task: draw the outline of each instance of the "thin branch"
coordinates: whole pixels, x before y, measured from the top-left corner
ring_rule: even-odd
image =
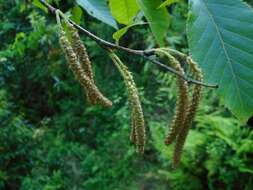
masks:
[[[85,29],[71,20],[69,18],[70,23],[74,25],[73,26],[80,30],[83,33],[95,41],[100,45],[105,48],[114,49],[116,49],[124,51],[128,53],[136,55],[140,55],[141,56],[145,54],[146,53],[142,50],[136,50],[121,46],[107,41],[100,38],[94,34]]]
[[[123,51],[128,53],[131,54],[140,56],[154,64],[158,65],[163,68],[172,73],[180,77],[189,83],[190,83],[207,87],[212,88],[218,88],[218,85],[207,84],[188,77],[183,75],[182,75],[174,69],[151,57],[150,56],[154,55],[154,52],[151,50],[136,50],[121,46],[107,41],[103,39],[102,39],[89,31],[80,26],[70,19],[67,20],[76,28],[84,34],[96,42],[97,42],[97,44],[106,49],[114,49]],[[48,3],[44,0],[40,0],[40,1],[43,5],[47,7],[52,14],[55,14],[57,9]],[[177,52],[176,50],[173,51]]]

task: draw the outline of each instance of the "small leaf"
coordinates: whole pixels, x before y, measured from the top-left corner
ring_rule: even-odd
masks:
[[[113,34],[113,39],[115,39],[117,44],[119,43],[120,38],[122,38],[127,32],[130,28],[138,25],[143,25],[147,23],[143,22],[140,22],[138,23],[134,23],[124,27],[120,29]]]
[[[44,12],[48,13],[48,9],[38,0],[33,0],[33,4],[37,7],[44,11]]]
[[[149,23],[150,26],[153,34],[154,35],[156,40],[160,46],[164,46],[164,40],[167,30],[169,26],[170,18],[169,20],[169,15],[166,9],[167,8],[162,8],[158,9],[158,8],[162,3],[162,1],[160,0],[137,0],[137,2],[144,14]]]
[[[119,23],[127,25],[131,23],[134,16],[138,13],[139,9],[139,8],[135,0],[109,0],[109,4],[112,14],[114,17]]]
[[[242,122],[246,122],[252,115],[253,111],[253,34],[253,12],[251,8],[240,0],[190,0],[190,11],[187,29],[190,51],[194,59],[198,62],[204,73],[205,81],[211,83],[216,83],[219,85],[218,94],[223,102]]]
[[[115,28],[116,29],[118,29],[116,22],[112,16],[108,7],[105,0],[76,0],[77,4],[79,5],[87,11],[87,13],[105,23]]]
[[[180,0],[166,0],[166,1],[162,3],[159,7],[160,8],[164,8],[164,7],[172,5],[172,4],[180,2]]]
[[[72,8],[71,13],[72,14],[71,18],[75,23],[80,24],[82,16],[82,9],[78,6],[74,6],[76,7]]]

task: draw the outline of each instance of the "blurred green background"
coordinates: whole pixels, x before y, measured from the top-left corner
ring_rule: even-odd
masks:
[[[175,105],[176,94],[175,80],[173,76],[157,67],[137,57],[121,53],[120,56],[133,72],[138,87],[140,91],[146,121],[148,141],[144,157],[138,156],[129,140],[130,124],[130,117],[127,100],[127,95],[123,81],[104,50],[100,48],[90,39],[83,37],[91,58],[97,84],[107,97],[114,102],[113,108],[90,107],[86,102],[83,90],[75,80],[65,61],[64,56],[59,47],[54,16],[45,13],[32,5],[31,1],[12,0],[8,1],[0,0],[0,132],[0,190],[158,190],[253,190],[253,131],[249,126],[241,126],[238,120],[231,115],[219,102],[214,91],[205,89],[200,107],[192,129],[188,138],[180,167],[174,171],[171,167],[172,148],[164,146],[163,142]],[[171,23],[166,40],[170,46],[187,53],[187,43],[185,31],[185,25],[187,14],[187,2],[183,2],[170,8],[171,16]],[[131,29],[121,40],[122,45],[137,49],[142,49],[154,47],[155,43],[148,26],[142,25]],[[112,41],[113,29],[83,13],[81,24],[86,28],[107,40]],[[53,3],[67,13],[75,5],[73,1],[62,1],[58,0]]]

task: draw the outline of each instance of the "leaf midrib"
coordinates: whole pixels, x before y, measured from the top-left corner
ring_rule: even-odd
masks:
[[[239,90],[239,87],[238,82],[235,75],[232,64],[230,57],[229,58],[228,53],[227,51],[224,43],[226,43],[222,40],[222,36],[220,31],[209,9],[205,0],[202,0],[206,10],[207,10],[207,14],[208,14],[211,21],[214,25],[220,42],[224,51],[225,55],[226,58],[229,64],[229,67],[231,71],[234,81],[235,79],[236,86],[235,84],[236,88],[237,94],[239,98],[240,103],[243,107],[244,108],[245,108],[242,100],[241,94]]]

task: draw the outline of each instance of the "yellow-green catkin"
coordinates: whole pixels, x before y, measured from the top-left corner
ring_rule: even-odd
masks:
[[[59,42],[64,53],[68,63],[75,76],[75,77],[80,83],[82,85],[86,92],[89,92],[90,96],[91,97],[92,97],[94,102],[106,107],[108,107],[112,105],[112,102],[103,96],[99,90],[96,86],[85,73],[85,72],[80,63],[77,56],[72,47],[66,36],[65,32],[61,29],[59,33]]]
[[[90,61],[86,48],[82,42],[78,33],[78,31],[73,25],[69,24],[68,23],[68,27],[70,30],[71,40],[71,44],[73,49],[76,54],[81,65],[87,77],[95,84],[93,77],[91,62]],[[95,99],[91,97],[89,90],[87,93],[86,91],[87,101],[92,104],[96,104]]]
[[[81,63],[81,65],[84,70],[86,75],[90,78],[92,82],[94,82],[92,69],[91,62],[88,55],[85,45],[82,42],[78,33],[78,31],[73,25],[69,24],[69,26],[71,37],[72,39],[71,44],[75,53],[76,53],[80,63]]]
[[[171,124],[171,129],[168,134],[166,138],[165,143],[167,145],[171,144],[176,138],[183,125],[184,119],[185,121],[186,110],[188,103],[188,86],[187,82],[180,77],[178,77],[177,81],[178,91],[178,95],[176,105],[175,115]],[[178,62],[174,62],[176,63],[175,68],[181,75],[184,75],[184,72],[182,68]]]
[[[144,152],[146,137],[146,135],[144,117],[137,89],[131,73],[128,69],[115,54],[111,53],[110,55],[116,66],[124,79],[125,84],[128,92],[128,96],[129,102],[131,109],[132,122],[130,138],[132,142],[136,144],[137,151],[139,154],[143,154]]]
[[[180,77],[177,78],[177,83],[178,93],[176,105],[175,112],[174,116],[170,125],[170,128],[165,140],[165,145],[169,145],[176,140],[176,138],[180,131],[183,126],[186,114],[186,110],[188,106],[189,101],[188,98],[188,85],[186,81]],[[178,72],[183,76],[185,75],[184,71],[180,64],[178,60],[176,59],[165,50],[161,49],[157,49],[158,54],[161,54],[167,57],[169,61],[171,66]]]
[[[134,102],[133,111],[135,115],[135,128],[134,128],[136,135],[136,141],[137,151],[139,154],[143,154],[144,152],[146,137],[145,130],[144,117],[141,105],[140,104],[139,98],[135,97],[136,100]]]
[[[91,81],[95,86],[95,83],[92,70],[91,62],[88,55],[85,45],[82,42],[78,33],[78,31],[73,25],[69,24],[68,26],[69,26],[71,37],[72,39],[71,44],[75,53],[76,53],[79,61],[85,73],[85,74]],[[86,92],[87,96],[87,101],[94,105],[98,103],[97,99],[102,105],[110,106],[107,104],[109,101],[107,98],[103,97],[98,98],[91,92],[93,91],[88,91]],[[101,92],[99,96],[103,96]],[[106,100],[106,102],[103,102],[104,101],[102,100]],[[100,100],[98,99],[102,99]],[[101,103],[100,101],[102,101]]]
[[[135,144],[136,144],[136,121],[134,113],[132,111],[131,116],[131,126],[130,141]]]
[[[183,127],[180,132],[176,140],[175,149],[174,149],[172,166],[175,168],[176,167],[177,167],[180,161],[183,148],[185,142],[191,126],[195,116],[200,101],[201,95],[201,85],[195,85],[193,90],[191,102],[188,108],[187,107],[186,117],[184,122]],[[199,81],[203,81],[203,76],[201,71],[198,67],[196,63],[190,58],[189,59],[188,57],[187,62],[194,77]]]
[[[143,154],[144,152],[145,142],[146,140],[144,116],[138,94],[138,91],[135,84],[131,74],[126,67],[122,64],[118,64],[122,71],[124,79],[128,92],[129,100],[131,108],[132,116],[132,124],[131,128],[132,132],[131,134],[132,138],[132,142],[136,144],[137,150],[138,153]]]

